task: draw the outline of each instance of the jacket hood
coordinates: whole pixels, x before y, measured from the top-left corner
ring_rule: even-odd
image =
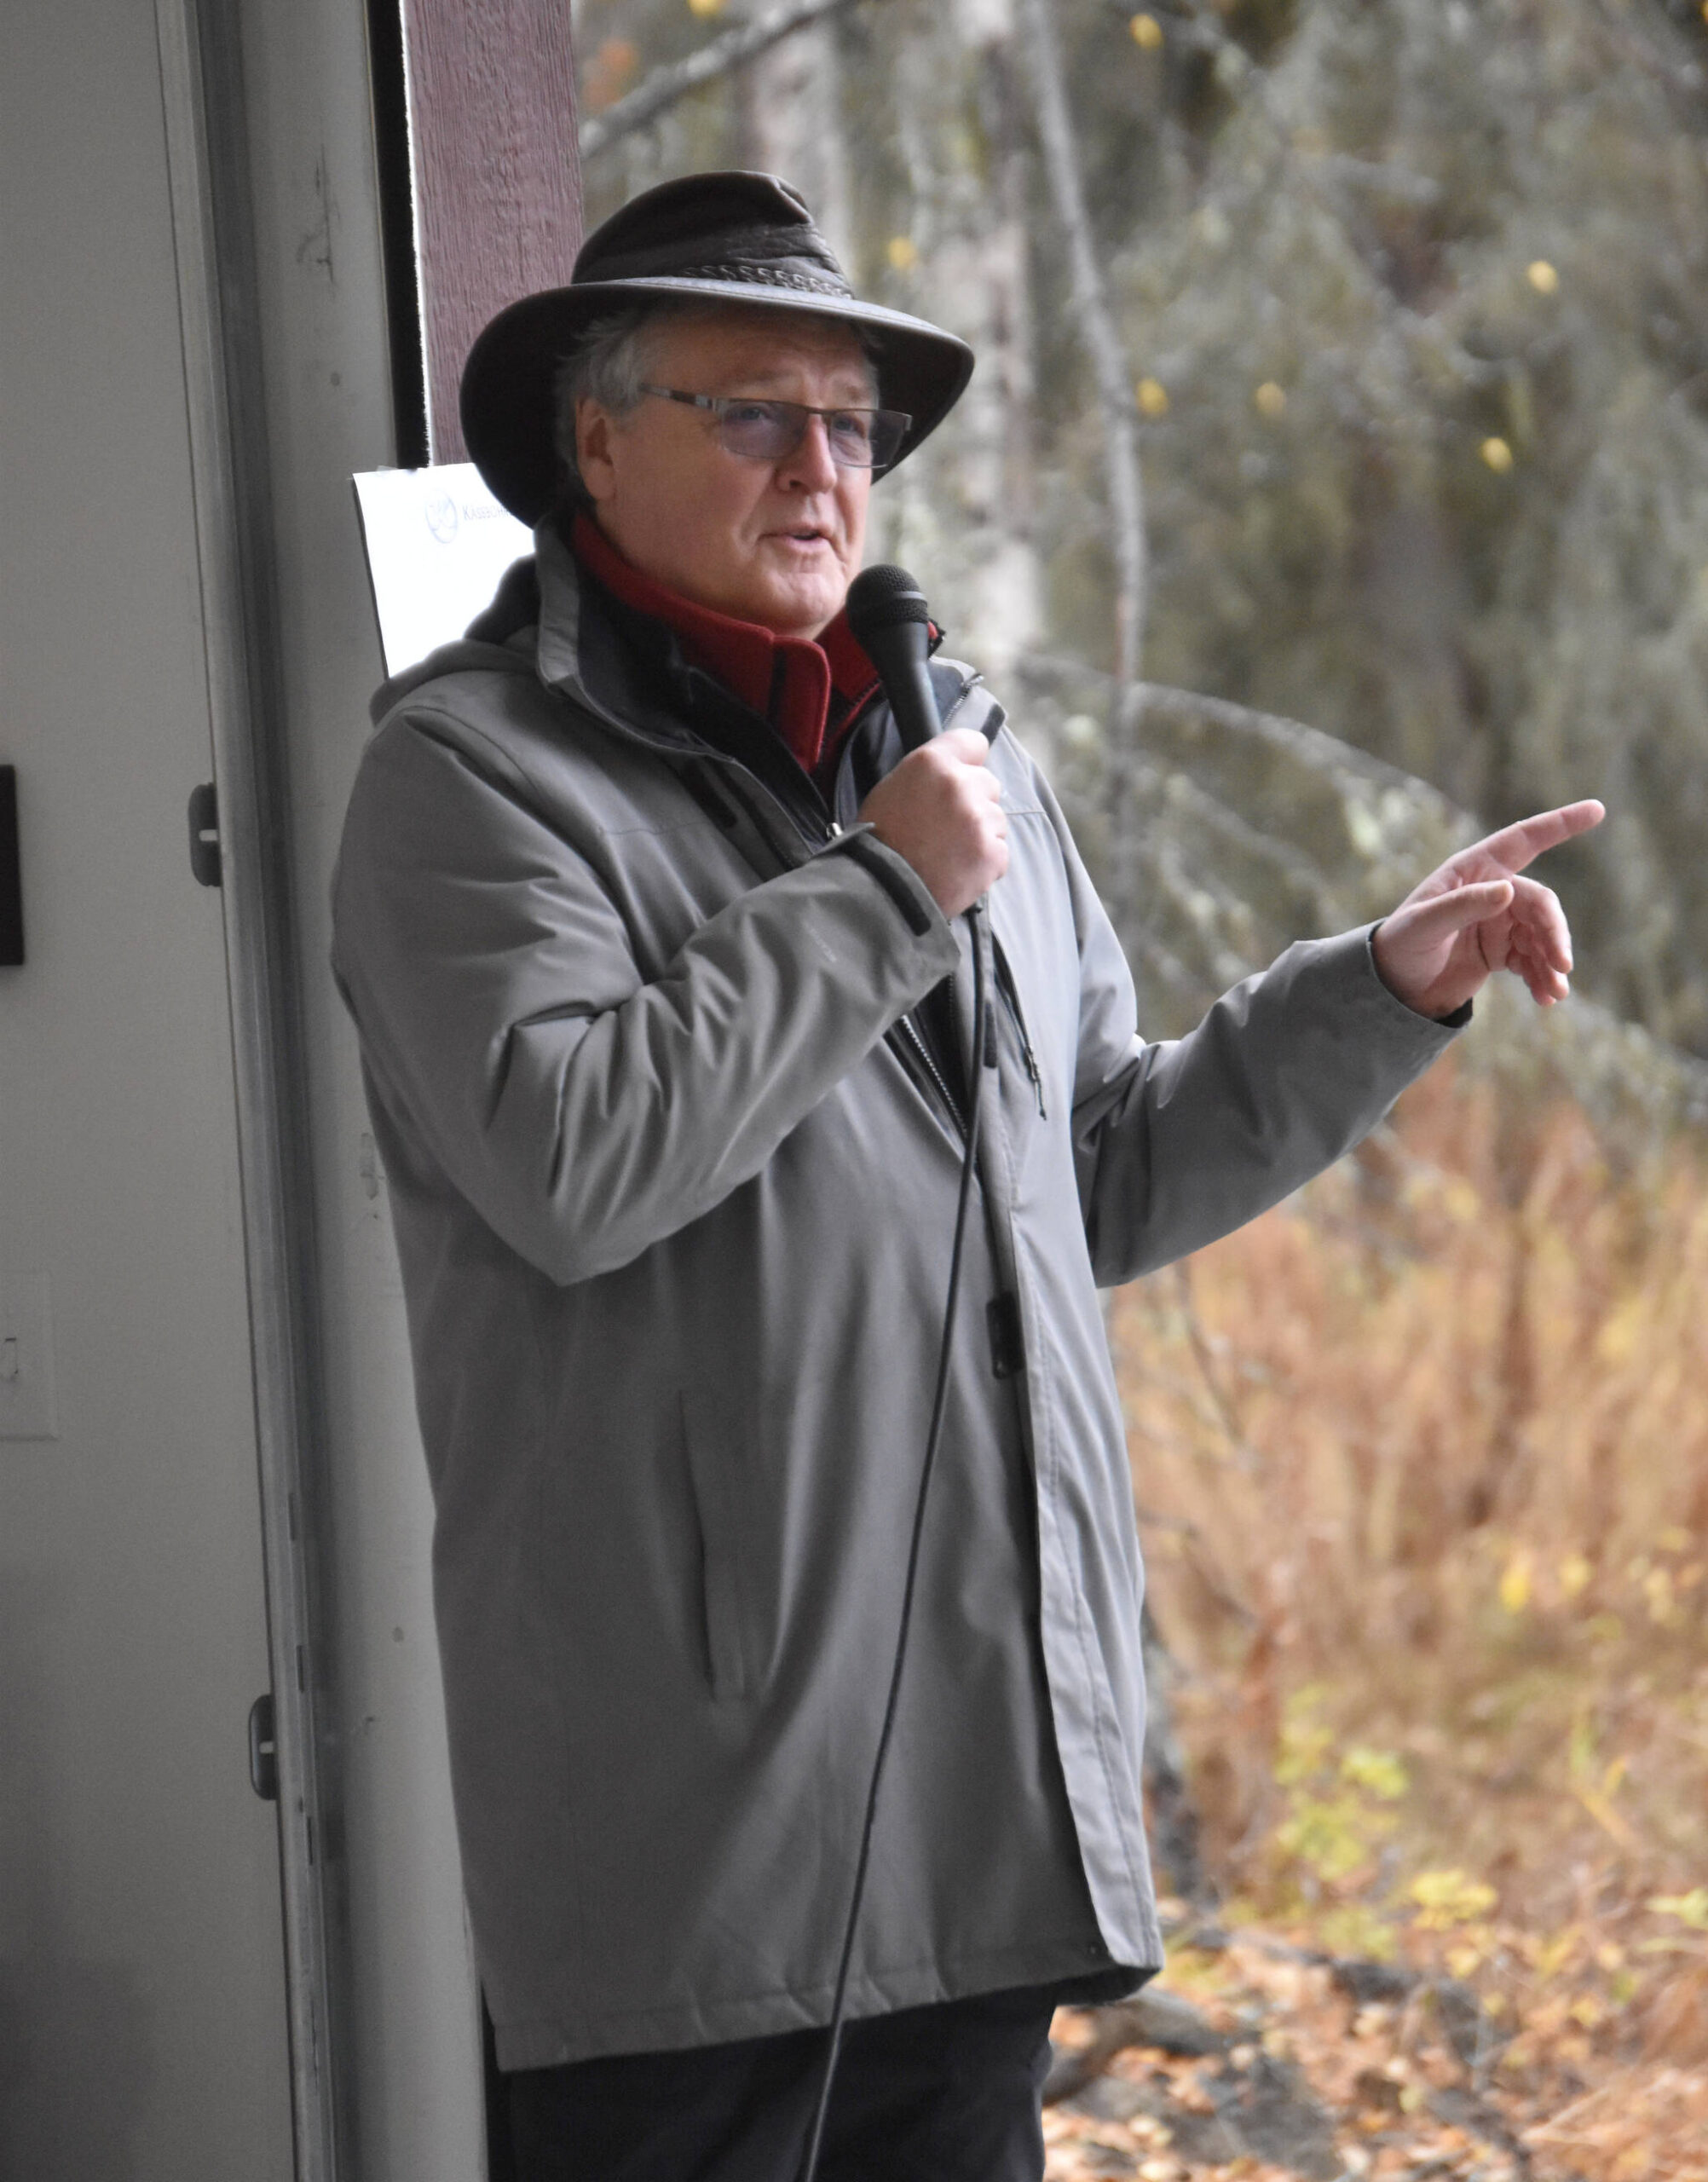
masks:
[[[464,671],[517,670],[519,661],[538,668],[543,678],[591,707],[580,672],[580,592],[575,563],[550,518],[534,529],[534,555],[519,558],[505,571],[493,597],[460,637],[436,648],[424,658],[384,680],[373,693],[368,710],[376,726],[396,706],[429,682]],[[547,592],[551,604],[552,640],[548,648],[545,640]]]
[[[369,703],[370,717],[377,727],[396,706],[428,683],[450,674],[498,667],[515,671],[517,665],[517,648],[512,644],[477,640],[465,636],[437,647],[423,659],[384,681],[375,691]]]

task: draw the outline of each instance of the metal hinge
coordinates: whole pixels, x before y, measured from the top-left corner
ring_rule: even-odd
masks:
[[[191,870],[194,878],[204,886],[218,887],[222,885],[222,860],[218,824],[216,794],[215,784],[208,782],[193,788],[188,803],[188,819]]]
[[[257,1798],[271,1802],[277,1801],[279,1790],[277,1751],[274,1730],[274,1702],[271,1691],[257,1699],[251,1709],[248,1722],[249,1767],[251,1786]]]

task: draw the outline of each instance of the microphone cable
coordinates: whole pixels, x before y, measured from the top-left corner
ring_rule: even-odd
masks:
[[[816,2182],[829,2104],[840,2052],[852,1954],[866,1884],[882,1778],[893,1735],[911,1627],[928,1496],[943,1425],[969,1205],[975,1176],[988,1017],[984,903],[982,900],[967,912],[972,938],[973,1010],[969,1105],[933,1398],[914,1511],[901,1608],[887,1699],[869,1779],[850,1904],[844,1928],[826,2048],[811,2133],[799,2182]]]

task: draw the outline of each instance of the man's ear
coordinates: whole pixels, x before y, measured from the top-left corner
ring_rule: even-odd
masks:
[[[616,489],[615,424],[609,410],[591,396],[581,396],[576,406],[577,465],[582,482],[595,502],[608,500]]]

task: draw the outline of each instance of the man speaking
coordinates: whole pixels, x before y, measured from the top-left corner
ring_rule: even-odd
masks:
[[[807,2157],[943,1345],[942,1427],[817,2173],[841,2182],[1037,2182],[1044,2164],[1037,2100],[1053,2006],[1130,1992],[1162,1961],[1141,1821],[1140,1573],[1122,1423],[1096,1296],[1249,1221],[1353,1146],[1450,1041],[1491,970],[1515,969],[1544,1004],[1564,996],[1570,944],[1558,903],[1521,868],[1601,815],[1587,803],[1514,827],[1454,858],[1376,928],[1294,947],[1174,1043],[1142,1042],[1128,970],[1048,788],[970,668],[931,662],[938,733],[912,751],[845,611],[873,486],[943,419],[972,368],[964,344],[926,323],[857,299],[798,195],[769,176],[713,173],[648,191],[587,241],[569,286],[516,303],[482,334],[462,388],[470,453],[537,545],[469,635],[380,692],[336,876],[336,969],[355,1021],[395,1215],[436,1513],[435,1588],[467,1902],[525,2182],[793,2182]],[[943,1323],[968,1136],[976,1140],[951,1324]]]

